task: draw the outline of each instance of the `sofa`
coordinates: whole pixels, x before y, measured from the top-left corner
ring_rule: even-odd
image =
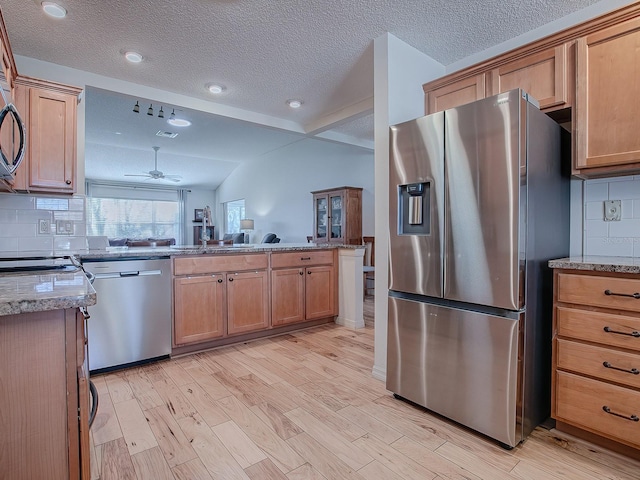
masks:
[[[176,243],[175,238],[155,238],[152,237],[148,238],[109,238],[109,246],[116,246],[139,247],[157,247],[174,245]]]

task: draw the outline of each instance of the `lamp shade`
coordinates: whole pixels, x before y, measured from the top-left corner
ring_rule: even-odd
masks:
[[[253,230],[254,228],[254,220],[252,219],[241,219],[240,222],[240,229],[243,230]]]

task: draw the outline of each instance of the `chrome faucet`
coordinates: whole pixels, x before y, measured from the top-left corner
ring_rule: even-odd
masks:
[[[206,248],[207,242],[211,239],[208,233],[207,226],[212,224],[211,211],[210,207],[207,205],[203,210],[203,226],[202,230],[201,237],[203,248]]]

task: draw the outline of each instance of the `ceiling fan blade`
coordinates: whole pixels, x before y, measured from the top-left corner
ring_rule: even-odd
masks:
[[[146,174],[124,174],[124,176],[135,177],[150,177],[150,175]]]

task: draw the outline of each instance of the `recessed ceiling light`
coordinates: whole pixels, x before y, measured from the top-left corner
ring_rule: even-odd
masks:
[[[286,102],[290,107],[295,109],[300,108],[303,102],[301,100],[291,99]]]
[[[143,56],[137,52],[129,51],[125,53],[125,57],[129,62],[134,63],[138,63],[142,62],[143,58]]]
[[[210,93],[215,94],[219,94],[224,92],[225,91],[225,87],[221,85],[217,84],[212,84],[207,87]]]
[[[64,18],[67,13],[66,9],[59,5],[53,2],[42,2],[41,5],[45,13],[52,17],[57,18]]]
[[[179,127],[183,127],[190,126],[191,122],[185,119],[175,118],[171,118],[166,122],[173,126]]]

